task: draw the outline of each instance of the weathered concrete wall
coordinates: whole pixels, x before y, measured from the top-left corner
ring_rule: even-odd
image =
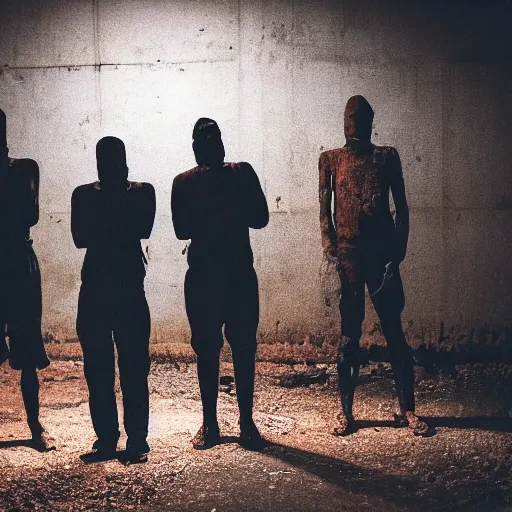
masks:
[[[335,296],[336,276],[322,273],[317,200],[317,162],[320,151],[344,145],[342,112],[349,95],[364,94],[376,110],[374,142],[396,145],[402,158],[411,213],[410,249],[402,270],[408,303],[404,315],[411,339],[433,342],[457,332],[464,338],[474,327],[497,336],[512,323],[512,195],[510,131],[512,98],[511,45],[506,24],[511,3],[425,2],[396,1],[220,0],[215,1],[11,0],[0,5],[0,105],[8,113],[8,138],[12,155],[35,157],[41,167],[41,219],[33,234],[43,273],[45,329],[61,337],[73,337],[82,251],[74,249],[69,228],[71,192],[76,185],[95,180],[94,143],[109,133],[126,141],[131,178],[153,182],[158,192],[157,219],[150,244],[151,262],[146,284],[154,325],[153,338],[159,340],[188,338],[182,288],[186,265],[182,243],[174,238],[170,217],[170,190],[174,175],[194,165],[190,133],[197,117],[212,116],[221,124],[229,160],[250,160],[262,181],[272,212],[270,226],[252,235],[261,292],[261,334],[270,338],[337,333],[339,323]],[[365,332],[374,332],[375,316],[369,306]]]

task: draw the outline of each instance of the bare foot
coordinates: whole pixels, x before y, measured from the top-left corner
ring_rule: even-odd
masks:
[[[32,437],[32,443],[35,449],[41,452],[46,452],[56,450],[55,442],[54,438],[51,437],[46,430],[42,430],[40,434]]]
[[[344,414],[340,412],[337,417],[339,424],[338,426],[334,428],[332,434],[335,436],[341,436],[339,437],[347,436],[353,433],[357,430],[356,423],[353,417],[348,417]]]
[[[248,450],[255,451],[262,451],[267,444],[265,440],[261,435],[259,431],[254,422],[250,422],[249,424],[245,424],[241,423],[240,435],[239,440],[239,445],[244,448]]]
[[[198,431],[191,441],[194,448],[199,450],[212,448],[220,443],[220,434],[218,426],[208,426],[203,424]]]
[[[399,427],[406,427],[410,428],[413,434],[417,436],[427,436],[430,432],[430,428],[428,424],[424,421],[419,418],[413,411],[406,411],[405,415],[399,415],[395,414],[395,421]]]

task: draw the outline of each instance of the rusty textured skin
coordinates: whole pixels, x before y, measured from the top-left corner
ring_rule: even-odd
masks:
[[[396,149],[390,146],[377,146],[370,143],[368,132],[367,140],[347,138],[347,144],[342,148],[324,152],[319,157],[319,185],[320,219],[323,250],[327,256],[336,259],[339,270],[344,272],[351,282],[357,278],[359,263],[368,263],[385,264],[391,261],[399,263],[405,258],[409,227],[409,215],[400,158]],[[389,195],[392,191],[396,211],[395,221],[390,211]],[[331,204],[334,197],[334,212]]]
[[[337,366],[342,407],[341,424],[334,434],[347,435],[353,427],[352,405],[359,372],[359,345],[365,312],[365,290],[366,286],[380,321],[382,330],[387,342],[402,416],[409,412],[414,420],[414,378],[411,354],[401,326],[401,313],[406,302],[399,272],[399,264],[406,255],[409,225],[409,215],[400,160],[396,149],[390,146],[376,146],[370,142],[374,111],[363,96],[354,96],[348,100],[345,112],[345,129],[346,145],[342,148],[321,153],[319,163],[319,189],[321,233],[324,252],[330,260],[335,260],[340,276],[341,292],[340,297],[341,333]],[[389,192],[393,194],[396,212],[395,220],[391,214]]]

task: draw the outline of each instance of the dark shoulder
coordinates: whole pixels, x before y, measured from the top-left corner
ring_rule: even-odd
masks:
[[[196,177],[201,174],[201,167],[197,166],[193,168],[179,174],[175,177],[173,183],[177,185],[180,184],[186,183],[191,181]]]
[[[319,169],[323,166],[329,166],[331,173],[335,173],[338,165],[340,161],[348,152],[348,148],[344,147],[321,152],[319,160]]]
[[[346,151],[346,148],[338,148],[334,149],[325,151],[320,154],[320,161],[334,162],[338,160],[342,154],[343,155]]]
[[[236,173],[238,173],[242,175],[253,175],[255,172],[252,166],[247,162],[227,162],[224,164],[224,168],[230,168]]]
[[[398,152],[393,146],[389,146],[374,146],[374,160],[378,163],[386,163],[398,157]]]
[[[129,190],[137,191],[138,192],[148,194],[154,194],[155,190],[152,184],[145,182],[129,182]]]
[[[39,167],[36,161],[32,159],[24,158],[21,159],[11,158],[9,162],[9,166],[14,172],[22,174],[27,177],[33,178],[37,178],[39,175]]]
[[[403,173],[400,158],[397,150],[392,146],[375,146],[373,160],[375,164],[382,168],[390,182],[403,179]]]
[[[98,188],[98,182],[94,182],[87,184],[81,185],[75,188],[72,196],[74,200],[86,197],[97,192]]]

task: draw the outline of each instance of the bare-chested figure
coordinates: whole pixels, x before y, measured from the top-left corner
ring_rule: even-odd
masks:
[[[337,266],[341,283],[340,309],[342,324],[338,363],[339,388],[342,402],[339,427],[335,431],[335,435],[347,435],[357,429],[352,410],[355,389],[359,374],[359,345],[365,310],[365,284],[378,315],[383,333],[388,345],[401,414],[396,418],[402,426],[410,426],[416,435],[426,435],[429,427],[415,415],[413,359],[401,326],[401,314],[405,304],[405,299],[399,268],[406,254],[409,229],[409,214],[400,159],[395,148],[388,146],[375,146],[370,142],[374,112],[363,96],[353,96],[348,100],[344,115],[346,143],[344,147],[321,153],[319,163],[319,190],[321,233],[325,257]],[[395,220],[390,211],[389,192],[393,195],[396,211]],[[334,194],[334,213],[330,204]]]
[[[216,122],[206,118],[200,118],[193,129],[193,149],[197,163],[196,167],[177,176],[173,184],[171,201],[174,229],[177,237],[182,240],[192,239],[188,254],[189,267],[185,280],[185,295],[186,309],[192,333],[192,347],[197,355],[197,367],[203,410],[203,424],[192,441],[195,448],[202,449],[211,447],[221,442],[217,418],[217,400],[219,380],[219,357],[224,342],[222,329],[231,348],[236,382],[236,391],[240,414],[240,443],[244,448],[258,450],[264,447],[264,443],[253,420],[253,400],[255,371],[256,335],[259,319],[258,281],[253,265],[253,255],[250,244],[249,228],[260,229],[267,225],[269,218],[267,203],[256,174],[249,163],[224,163],[225,154],[220,130]]]
[[[31,431],[33,444],[39,450],[44,451],[54,448],[53,441],[41,424],[39,418],[39,383],[37,370],[45,368],[50,364],[45,351],[41,331],[41,314],[42,310],[41,279],[38,261],[32,247],[30,236],[30,228],[38,223],[39,215],[39,168],[34,160],[9,158],[6,136],[6,117],[4,112],[0,109],[0,365],[8,359],[12,369],[21,370],[21,388],[29,427]],[[6,342],[6,335],[9,340],[9,347]]]

